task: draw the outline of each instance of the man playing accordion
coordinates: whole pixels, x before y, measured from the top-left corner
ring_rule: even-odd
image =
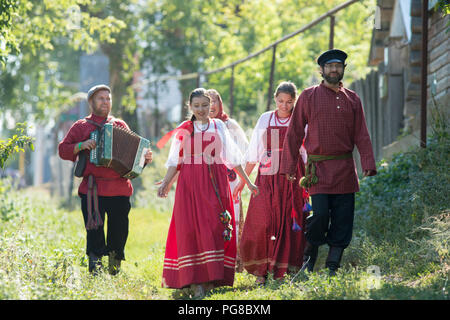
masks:
[[[101,258],[105,255],[109,256],[109,272],[114,275],[119,271],[121,262],[125,259],[124,250],[128,235],[129,224],[128,215],[131,207],[130,198],[133,192],[133,187],[130,180],[123,177],[112,168],[97,166],[89,161],[89,152],[96,147],[96,141],[89,138],[92,132],[99,129],[106,123],[111,123],[116,126],[129,130],[128,126],[124,121],[111,116],[111,89],[105,85],[98,85],[91,88],[88,92],[87,97],[91,112],[89,116],[75,122],[69,130],[59,145],[59,154],[62,159],[73,161],[83,158],[87,159],[84,169],[79,175],[83,178],[78,190],[81,201],[81,207],[87,232],[86,253],[89,258],[89,271],[95,275],[101,265]],[[145,155],[145,165],[152,161],[152,153],[149,148]],[[109,214],[106,239],[105,238],[103,221],[105,220],[105,213]]]

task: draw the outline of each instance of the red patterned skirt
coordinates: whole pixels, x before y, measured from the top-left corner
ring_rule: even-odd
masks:
[[[182,288],[192,284],[211,282],[216,286],[233,285],[234,280],[236,257],[235,223],[232,199],[227,174],[226,167],[221,164],[213,164],[212,169],[216,179],[222,203],[232,216],[233,235],[231,241],[224,241],[222,234],[225,226],[219,221],[219,214],[222,210],[212,184],[206,164],[182,164],[176,190],[173,213],[167,238],[163,272],[162,286],[170,288]]]
[[[290,184],[284,175],[277,174],[273,175],[262,175],[258,173],[255,183],[258,187],[260,194],[251,198],[246,216],[240,244],[240,254],[245,269],[250,273],[257,276],[266,276],[269,272],[274,274],[274,278],[281,278],[289,271],[295,272],[302,266],[303,252],[305,242],[304,235],[305,218],[302,212],[304,203],[302,190],[297,183]],[[299,216],[297,223],[303,229],[296,232],[292,230],[293,220],[291,216],[293,204]]]

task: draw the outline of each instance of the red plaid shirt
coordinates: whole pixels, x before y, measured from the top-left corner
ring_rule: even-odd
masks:
[[[92,174],[96,179],[99,196],[132,196],[133,188],[130,180],[122,177],[112,169],[104,167],[98,167],[90,162],[88,159],[81,183],[78,190],[79,194],[87,194],[88,188],[88,176]],[[60,157],[65,160],[75,161],[79,155],[73,153],[74,147],[80,142],[90,139],[90,133],[99,128],[83,119],[80,119],[73,124],[62,141],[60,143],[58,148]],[[100,124],[105,118],[100,117],[93,114],[86,118]],[[118,119],[114,119],[114,124],[129,129],[127,125],[124,121]]]
[[[341,83],[337,91],[327,87],[322,80],[322,84],[305,89],[298,98],[284,142],[280,172],[286,174],[294,174],[299,155],[299,149],[305,137],[304,128],[308,123],[308,129],[304,143],[305,148],[308,154],[317,155],[340,155],[352,152],[356,144],[361,157],[362,170],[376,170],[371,140],[368,132],[360,99],[354,91],[344,88]],[[309,189],[310,194],[326,193],[333,194],[353,193],[359,191],[359,187],[355,164],[353,158],[338,160],[327,160],[316,163],[316,175],[319,181]]]

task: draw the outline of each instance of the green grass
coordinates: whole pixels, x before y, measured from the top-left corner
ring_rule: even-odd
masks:
[[[363,179],[356,203],[354,236],[351,244],[344,254],[341,268],[335,278],[329,278],[323,266],[328,247],[321,246],[315,272],[307,278],[303,275],[293,278],[289,275],[283,280],[275,280],[270,277],[264,287],[255,285],[255,277],[245,272],[236,274],[234,286],[217,288],[206,295],[205,300],[256,300],[391,299],[449,299],[448,279],[450,270],[448,241],[450,237],[450,214],[447,197],[450,185],[448,168],[449,140],[447,136],[436,140],[431,140],[426,150],[419,149],[399,155],[388,164],[380,163],[377,177]],[[0,180],[0,299],[64,299],[85,300],[89,299],[154,300],[193,299],[187,291],[161,288],[161,282],[165,243],[173,204],[173,194],[167,199],[157,199],[155,183],[164,171],[160,162],[155,162],[136,184],[142,185],[133,198],[133,208],[130,213],[130,232],[125,250],[126,260],[122,264],[122,270],[115,278],[104,272],[93,278],[87,271],[87,259],[85,255],[85,234],[79,203],[74,211],[58,207],[58,199],[52,199],[45,190],[31,189],[16,191],[8,181]],[[368,271],[375,265],[381,273],[376,276]],[[243,195],[245,209],[249,194],[246,190]]]
[[[0,299],[192,299],[188,292],[160,288],[165,243],[170,215],[147,209],[133,209],[130,214],[130,233],[126,248],[126,259],[123,263],[122,271],[116,278],[104,273],[97,277],[90,276],[87,271],[87,263],[84,252],[85,244],[85,234],[80,211],[68,212],[55,208],[49,208],[45,195],[41,194],[37,199],[34,191],[33,195],[16,196],[14,202],[15,208],[20,214],[2,224],[2,236],[0,254]],[[297,277],[293,282],[290,276],[281,281],[269,278],[265,287],[256,286],[254,277],[245,272],[236,274],[234,287],[216,288],[204,298],[210,300],[313,299],[439,299],[448,298],[448,292],[442,292],[444,285],[441,278],[435,274],[435,270],[404,280],[384,275],[377,288],[371,287],[370,276],[364,268],[349,265],[348,259],[344,259],[344,266],[339,272],[337,277],[330,279],[325,270],[320,270],[326,250],[322,247],[318,271],[310,275],[308,279],[302,276]],[[362,247],[360,251],[375,254],[366,264],[377,262],[376,249]],[[387,255],[379,251],[380,256]]]

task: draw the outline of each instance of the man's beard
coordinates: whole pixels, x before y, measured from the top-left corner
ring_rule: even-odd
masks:
[[[108,115],[109,113],[109,111],[107,112],[104,111],[102,105],[101,107],[101,103],[98,104],[98,105],[94,102],[93,101],[93,105],[92,107],[93,113],[100,116],[104,116],[106,112]]]
[[[337,76],[332,76],[324,74],[322,74],[323,77],[328,83],[333,84],[338,84],[343,78],[344,73],[337,73]]]

